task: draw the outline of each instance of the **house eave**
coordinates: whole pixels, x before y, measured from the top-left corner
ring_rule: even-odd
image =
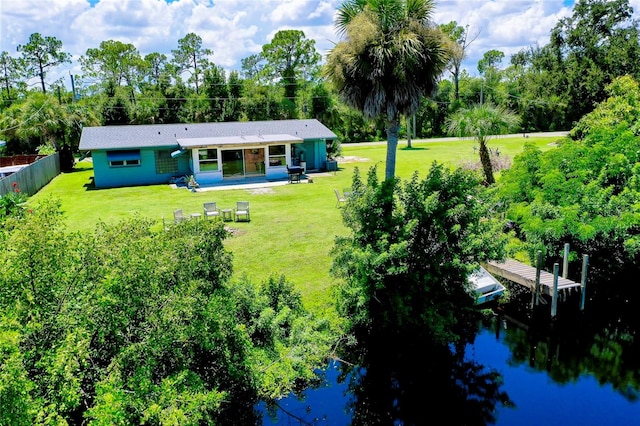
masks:
[[[252,146],[259,146],[272,145],[276,143],[303,143],[303,139],[295,136],[284,134],[275,134],[271,135],[248,135],[228,137],[213,137],[191,138],[180,138],[176,140],[182,149],[187,149],[210,148],[214,147],[219,148],[228,148]]]

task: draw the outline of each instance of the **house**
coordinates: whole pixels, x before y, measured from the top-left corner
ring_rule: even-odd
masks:
[[[252,177],[274,180],[287,179],[287,166],[298,165],[305,170],[326,170],[327,146],[332,144],[338,138],[332,131],[315,119],[244,122],[139,125],[84,127],[78,148],[82,151],[90,151],[93,162],[95,187],[103,188],[168,183],[174,178],[192,174],[200,185],[213,185],[232,180],[241,180]]]

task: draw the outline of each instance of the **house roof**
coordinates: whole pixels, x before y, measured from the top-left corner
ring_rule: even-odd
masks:
[[[303,142],[303,139],[285,134],[277,134],[273,135],[254,135],[240,136],[218,137],[192,138],[179,138],[177,141],[181,148],[191,149],[196,148],[213,147],[227,147],[247,145],[263,145],[276,142],[283,143],[299,143]]]
[[[235,122],[159,124],[153,125],[133,125],[111,126],[87,127],[83,128],[79,146],[79,150],[122,149],[164,147],[171,148],[178,147],[178,140],[184,141],[200,138],[242,138],[244,135],[246,139],[260,137],[260,135],[287,135],[287,140],[299,138],[303,140],[312,139],[337,139],[336,135],[319,121],[314,119],[304,119],[300,120],[282,120]]]

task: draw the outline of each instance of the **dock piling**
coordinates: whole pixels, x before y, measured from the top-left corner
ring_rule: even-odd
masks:
[[[562,275],[563,279],[568,277],[568,261],[569,257],[570,247],[569,243],[565,243],[564,248],[563,264]]]
[[[581,293],[580,310],[583,311],[585,306],[586,294],[587,269],[588,265],[589,256],[587,254],[583,255],[583,261],[581,279]]]
[[[558,279],[559,265],[556,261],[556,263],[554,263],[553,280],[552,306],[551,309],[551,317],[554,318],[556,317],[558,297]]]
[[[542,251],[538,249],[537,253],[536,262],[535,289],[534,294],[535,299],[535,301],[536,307],[539,303],[540,293],[540,274],[542,267]]]

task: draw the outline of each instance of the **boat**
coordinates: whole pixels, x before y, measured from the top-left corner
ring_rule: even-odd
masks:
[[[481,265],[478,270],[471,274],[468,279],[475,289],[476,295],[476,305],[482,305],[499,298],[505,292],[505,286],[501,283],[485,269]]]

